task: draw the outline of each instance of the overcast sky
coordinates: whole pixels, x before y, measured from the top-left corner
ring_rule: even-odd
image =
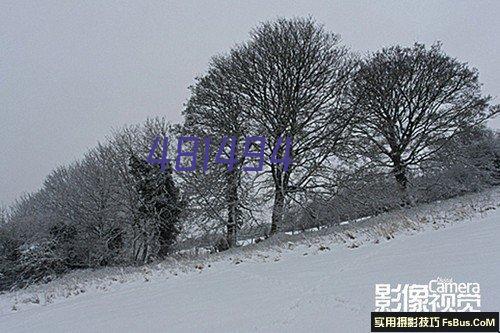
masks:
[[[174,121],[179,121],[181,109],[188,95],[187,88],[196,76],[203,73],[211,56],[226,51],[233,45],[246,39],[250,29],[261,21],[281,17],[312,15],[329,29],[341,35],[345,44],[362,53],[397,43],[408,45],[416,41],[430,43],[440,39],[449,54],[479,69],[485,92],[500,97],[500,64],[499,60],[500,1],[394,1],[163,1],[159,2],[137,1],[127,3],[107,1],[1,1],[0,5],[0,202],[9,203],[22,193],[39,189],[45,176],[56,166],[73,161],[107,135],[113,127],[140,122],[149,116],[163,115]],[[500,128],[498,117],[491,125]]]

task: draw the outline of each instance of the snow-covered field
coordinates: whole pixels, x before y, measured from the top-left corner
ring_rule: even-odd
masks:
[[[496,189],[489,192],[384,215],[361,222],[359,226],[346,225],[330,231],[322,231],[318,234],[290,236],[281,243],[252,245],[239,250],[210,257],[193,258],[140,269],[123,271],[79,272],[44,286],[36,286],[20,292],[0,295],[0,332],[296,332],[370,332],[370,313],[374,307],[374,283],[411,283],[424,284],[437,277],[453,278],[457,282],[480,282],[483,311],[498,311],[500,307],[500,191]]]

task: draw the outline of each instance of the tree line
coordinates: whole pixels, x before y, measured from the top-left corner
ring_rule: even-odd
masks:
[[[227,53],[213,57],[206,72],[190,88],[191,95],[182,112],[184,120],[181,124],[171,124],[163,118],[156,118],[114,131],[105,142],[87,152],[81,160],[53,170],[40,190],[22,197],[0,213],[0,289],[23,286],[48,279],[73,269],[114,265],[140,264],[160,259],[189,246],[208,245],[219,251],[237,246],[242,234],[254,232],[254,237],[268,237],[278,232],[336,223],[422,202],[429,202],[496,185],[500,182],[500,135],[485,127],[485,122],[499,112],[491,97],[482,94],[477,70],[446,54],[440,44],[385,47],[363,57],[343,46],[339,37],[311,18],[293,18],[264,22],[251,31],[248,41],[235,46]],[[262,173],[243,172],[244,159],[238,159],[231,170],[219,164],[211,164],[208,171],[174,172],[170,166],[165,172],[145,161],[152,140],[159,135],[174,137],[189,135],[218,139],[229,135],[237,138],[236,150],[241,152],[245,136],[266,136],[266,154],[270,154],[280,137],[291,138],[290,154],[293,162],[285,172],[283,165],[269,163],[269,155]]]

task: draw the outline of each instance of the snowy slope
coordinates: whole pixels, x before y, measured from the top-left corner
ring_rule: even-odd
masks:
[[[183,273],[153,274],[108,286],[105,291],[95,288],[77,296],[62,299],[48,305],[32,304],[0,315],[0,332],[273,332],[369,332],[370,314],[374,307],[374,283],[425,283],[437,277],[450,277],[457,281],[481,283],[482,311],[498,311],[500,307],[500,209],[498,201],[487,209],[440,228],[431,225],[411,234],[401,233],[389,241],[369,242],[353,249],[336,243],[334,237],[323,236],[313,240],[243,253],[208,263]],[[0,304],[7,304],[15,296],[7,294],[0,297]]]

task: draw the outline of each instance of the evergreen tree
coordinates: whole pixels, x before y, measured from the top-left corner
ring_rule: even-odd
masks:
[[[145,223],[149,228],[142,228],[147,240],[154,244],[145,244],[145,249],[143,252],[143,259],[146,260],[152,254],[156,254],[161,257],[166,256],[180,231],[179,217],[182,209],[179,191],[174,182],[172,176],[172,170],[170,165],[165,172],[161,171],[159,166],[151,165],[145,161],[133,156],[130,159],[130,168],[132,176],[134,180],[134,186],[138,194],[140,202],[138,216],[141,223]]]

